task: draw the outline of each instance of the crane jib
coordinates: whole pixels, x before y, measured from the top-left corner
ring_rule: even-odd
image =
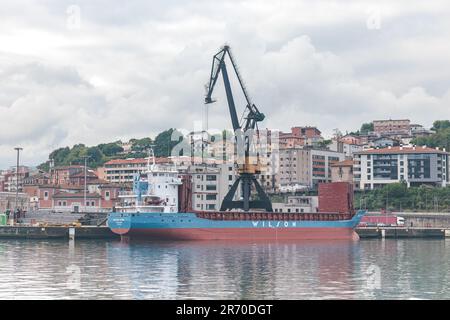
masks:
[[[231,53],[229,46],[225,45],[213,58],[209,83],[207,87],[207,92],[205,98],[205,104],[213,103],[212,94],[220,73],[222,74],[232,125],[235,133],[239,132],[244,133],[244,149],[245,159],[244,164],[239,170],[237,179],[225,197],[222,203],[221,210],[243,209],[245,211],[258,208],[273,212],[272,204],[256,178],[255,173],[260,173],[259,164],[255,165],[250,165],[249,154],[251,139],[246,133],[254,130],[258,131],[257,127],[257,123],[262,121],[266,118],[251,101],[241,77],[233,56]],[[247,102],[242,119],[244,123],[240,124],[237,114],[232,90],[225,61],[227,54],[235,72],[238,82]],[[236,201],[234,199],[239,183],[242,188],[242,200]],[[251,186],[254,185],[258,195],[259,200],[251,200]]]

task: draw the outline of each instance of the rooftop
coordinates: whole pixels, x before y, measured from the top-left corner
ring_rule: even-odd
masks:
[[[86,177],[89,178],[97,178],[97,176],[94,172],[90,171],[87,171],[86,173]],[[75,178],[79,177],[84,178],[85,175],[84,172],[80,172],[75,174],[74,174],[69,177],[74,178]]]
[[[127,159],[114,159],[107,162],[103,165],[123,164],[147,164],[148,160],[148,158],[131,158]],[[155,162],[158,163],[165,163],[169,162],[169,159],[168,158],[160,157],[161,158],[156,158]],[[150,160],[150,163],[152,163],[152,160]]]
[[[437,149],[424,146],[417,146],[409,147],[401,146],[397,146],[395,147],[391,147],[375,149],[369,149],[362,151],[355,152],[355,154],[413,154],[428,153],[449,154],[449,153],[444,150]]]

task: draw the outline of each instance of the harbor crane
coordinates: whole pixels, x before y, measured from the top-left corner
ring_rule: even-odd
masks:
[[[211,98],[220,73],[222,74],[229,111],[237,145],[242,147],[244,156],[243,163],[238,164],[238,177],[226,195],[221,205],[221,211],[236,209],[242,209],[245,211],[252,209],[264,209],[269,212],[273,212],[271,201],[257,180],[256,175],[261,173],[261,168],[258,155],[255,164],[250,154],[250,148],[252,143],[254,132],[259,138],[258,123],[263,121],[265,117],[252,102],[243,82],[229,46],[225,45],[213,58],[209,83],[206,88],[205,104],[209,104],[216,101]],[[238,118],[225,59],[228,56],[246,101],[246,106],[240,122]],[[239,185],[242,185],[242,200],[233,200]],[[251,199],[251,190],[253,184],[254,185],[259,199]]]

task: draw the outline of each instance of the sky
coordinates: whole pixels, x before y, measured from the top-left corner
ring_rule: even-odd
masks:
[[[260,127],[287,131],[293,126],[317,126],[325,136],[331,136],[335,127],[344,132],[358,129],[362,123],[378,119],[409,119],[430,128],[435,119],[450,119],[450,7],[447,1],[400,0],[396,1],[327,1],[273,0],[269,1],[145,0],[116,1],[110,0],[38,0],[3,0],[0,9],[0,169],[16,164],[14,146],[24,147],[20,162],[26,165],[36,165],[48,159],[48,154],[54,149],[81,143],[92,145],[105,142],[152,136],[170,127],[191,130],[205,119],[204,96],[213,56],[225,43],[230,45],[252,100],[267,117]],[[223,86],[219,80],[214,95],[218,101],[208,107],[208,128],[231,128]],[[244,106],[241,94],[234,82],[233,87],[239,114]]]

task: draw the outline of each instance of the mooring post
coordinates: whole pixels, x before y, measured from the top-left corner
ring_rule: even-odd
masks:
[[[75,228],[71,227],[70,229],[69,227],[69,240],[75,240]]]

